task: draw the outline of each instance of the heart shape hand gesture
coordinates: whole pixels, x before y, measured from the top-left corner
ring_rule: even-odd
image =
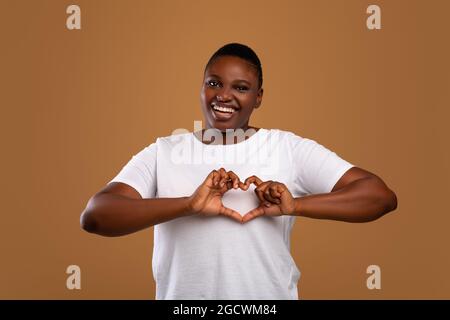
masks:
[[[189,198],[190,208],[192,212],[199,215],[208,216],[224,215],[243,223],[247,222],[259,216],[278,216],[286,214],[292,214],[295,209],[295,202],[292,195],[286,186],[282,183],[270,180],[264,182],[255,175],[247,178],[244,183],[240,181],[239,177],[232,171],[226,171],[223,167],[218,170],[214,170],[210,172],[204,181]],[[249,211],[243,216],[234,210],[228,208],[223,205],[222,200],[223,195],[230,189],[240,189],[244,191],[248,190],[251,184],[257,185],[254,191],[260,202],[259,206]]]

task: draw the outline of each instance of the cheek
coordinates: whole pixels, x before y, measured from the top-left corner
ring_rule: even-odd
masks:
[[[244,96],[241,97],[241,103],[247,107],[254,107],[256,104],[257,100],[257,96],[252,92],[253,93],[249,93]]]
[[[242,108],[239,113],[239,118],[242,119],[249,119],[252,113],[253,109],[254,108],[249,107],[245,107],[247,108]]]
[[[203,91],[202,91],[200,95],[200,102],[203,108],[207,108],[206,107],[208,104],[210,100],[210,98],[207,92]]]
[[[202,88],[202,92],[203,92],[205,96],[209,96],[213,95],[215,90],[214,89],[213,87],[209,86],[203,86]]]
[[[256,99],[252,98],[249,98],[242,101],[241,105],[243,108],[244,113],[249,114],[251,114],[257,102],[256,103]]]

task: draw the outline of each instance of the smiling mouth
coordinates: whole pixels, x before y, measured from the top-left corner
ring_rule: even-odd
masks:
[[[233,106],[228,106],[223,104],[215,103],[217,102],[212,102],[211,105],[210,105],[213,110],[221,113],[225,113],[234,114],[232,113],[239,111]]]
[[[234,114],[238,112],[238,109],[233,106],[228,106],[214,102],[209,106],[211,107],[213,116],[214,116],[215,120],[220,121],[226,121],[232,118]]]

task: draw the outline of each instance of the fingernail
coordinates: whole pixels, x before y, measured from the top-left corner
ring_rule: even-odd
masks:
[[[266,202],[265,205],[267,207],[271,206],[269,205],[271,204]]]

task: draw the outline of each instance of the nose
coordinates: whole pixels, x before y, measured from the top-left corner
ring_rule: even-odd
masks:
[[[218,101],[227,101],[231,99],[231,95],[229,90],[225,87],[222,87],[219,92],[218,92],[216,96]]]

